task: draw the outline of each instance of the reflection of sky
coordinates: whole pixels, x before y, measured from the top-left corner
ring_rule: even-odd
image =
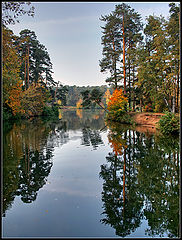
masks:
[[[100,189],[94,187],[99,184],[102,188],[102,184],[99,179],[98,174],[100,170],[100,165],[105,161],[105,157],[109,151],[109,147],[102,145],[97,146],[97,151],[94,151],[92,146],[87,146],[81,145],[81,132],[78,133],[75,133],[77,140],[71,136],[69,142],[60,148],[56,148],[54,154],[56,156],[53,161],[54,163],[50,174],[47,181],[52,184],[47,184],[44,189],[47,191],[56,192],[64,192],[71,195],[91,196],[95,196],[100,194]],[[101,136],[106,135],[106,133],[102,133]],[[60,181],[61,183],[61,189],[60,186]]]
[[[102,215],[104,202],[102,202],[101,196],[103,189],[103,179],[98,177],[101,170],[101,164],[107,164],[106,157],[112,150],[108,144],[107,131],[100,132],[103,144],[98,145],[95,151],[92,145],[89,146],[81,145],[82,130],[67,131],[68,141],[54,147],[53,157],[52,159],[53,165],[47,179],[47,183],[38,191],[36,201],[26,204],[21,201],[20,197],[16,197],[12,205],[11,209],[7,210],[5,219],[3,217],[3,235],[11,237],[97,237],[115,237],[115,229],[107,225],[101,224],[100,220],[105,217]],[[144,234],[148,226],[147,220],[143,219],[139,227],[132,233],[126,237],[133,238],[150,237]]]
[[[104,236],[115,236],[115,230],[100,223],[102,208],[101,194],[103,181],[99,179],[100,165],[107,161],[105,157],[110,149],[106,142],[105,146],[101,145],[94,151],[92,146],[87,146],[81,145],[81,131],[75,132],[75,139],[72,132],[70,140],[64,145],[55,148],[53,160],[53,166],[47,180],[47,184],[43,188],[39,190],[36,201],[29,204],[23,204],[19,197],[16,197],[11,210],[7,212],[6,218],[3,219],[5,225],[4,234],[12,233],[7,236],[21,236],[19,237],[44,236],[48,237],[57,236],[68,236],[73,237],[78,236],[91,236],[95,237]],[[107,139],[106,132],[101,134],[104,142]]]

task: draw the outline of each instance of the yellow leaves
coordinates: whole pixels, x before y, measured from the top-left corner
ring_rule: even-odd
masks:
[[[57,104],[60,105],[62,104],[61,100],[57,100]]]
[[[108,136],[109,143],[112,145],[109,145],[113,148],[113,152],[114,152],[116,156],[121,155],[122,155],[124,149],[127,148],[126,141],[124,138],[123,140],[121,135],[116,135],[112,132],[110,132]]]
[[[3,101],[6,102],[7,102],[13,87],[15,86],[16,88],[16,85],[20,79],[19,73],[20,71],[20,61],[19,63],[20,58],[17,51],[13,41],[13,36],[12,31],[9,30],[3,27],[2,30],[2,70],[3,90]]]
[[[83,117],[82,109],[78,109],[77,107],[76,112],[76,114],[81,120]]]
[[[22,90],[22,84],[23,83],[19,82],[15,85],[17,86],[13,86],[10,92],[10,95],[6,102],[12,110],[13,114],[14,115],[18,114],[28,116],[26,117],[31,116],[39,115],[42,113],[46,100],[47,96],[46,95],[46,90],[42,87],[38,85],[36,86],[32,84],[27,90],[23,91]]]
[[[122,111],[125,109],[123,109],[125,104],[127,103],[127,99],[123,94],[122,89],[115,89],[115,90],[112,95],[109,99],[108,106],[108,110],[118,110]]]
[[[10,95],[8,100],[5,101],[9,106],[12,110],[14,116],[15,115],[18,113],[23,113],[21,107],[22,91],[22,84],[23,83],[19,82],[10,90]]]
[[[76,104],[77,109],[78,108],[81,108],[82,106],[82,101],[83,103],[82,99],[79,99]]]
[[[106,103],[108,106],[109,100],[111,96],[109,89],[107,89],[104,95],[104,98],[106,98]]]

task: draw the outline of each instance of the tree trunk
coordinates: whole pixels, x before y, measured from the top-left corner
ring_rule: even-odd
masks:
[[[133,66],[133,87],[132,85],[133,91],[133,111],[135,111],[135,98],[134,85],[134,77],[135,79],[134,72],[134,64]]]
[[[142,113],[142,99],[140,99],[140,110]]]
[[[27,89],[27,85],[26,76],[26,52],[25,55],[25,70],[24,77],[25,85],[25,89]]]
[[[176,102],[175,97],[175,91],[174,89],[174,94],[172,98],[172,112],[175,113]]]
[[[129,83],[128,81],[129,89],[129,112],[131,108],[131,93],[130,80],[130,51],[129,52],[129,58],[128,63],[129,67],[128,65],[129,69],[129,71],[128,76],[129,74],[128,78],[129,76]],[[131,49],[131,44],[129,41],[129,50],[132,50]]]
[[[117,90],[117,83],[116,70],[116,59],[115,52],[115,48],[114,39],[113,41],[113,47],[114,55],[113,59],[114,65],[114,77],[115,87]]]
[[[124,93],[126,96],[126,75],[125,60],[125,37],[124,33],[125,35],[124,30],[124,13],[123,16],[123,24],[122,28],[123,34],[123,67],[124,81]]]
[[[27,63],[27,88],[29,88],[29,44],[28,46],[28,50]]]
[[[178,113],[179,111],[179,72],[177,75],[177,83],[176,96],[176,106]]]
[[[172,111],[171,107],[170,107],[168,102],[166,98],[164,96],[164,100],[170,112],[172,112]]]

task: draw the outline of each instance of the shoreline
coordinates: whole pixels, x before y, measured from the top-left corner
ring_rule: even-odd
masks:
[[[137,127],[143,127],[154,128],[156,129],[157,124],[161,118],[161,117],[165,115],[164,113],[156,113],[144,112],[140,113],[136,112],[129,112],[128,114],[130,115],[132,119],[135,123]]]

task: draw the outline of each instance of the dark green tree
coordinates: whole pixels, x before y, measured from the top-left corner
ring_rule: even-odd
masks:
[[[21,77],[24,81],[24,84],[27,90],[30,84],[34,83],[36,84],[39,82],[37,81],[42,82],[45,86],[55,85],[55,83],[52,77],[52,64],[49,55],[45,46],[38,41],[35,32],[27,29],[20,31],[20,37],[18,38],[17,45],[18,50],[22,60],[21,71]]]
[[[126,94],[127,86],[127,82],[128,80],[129,81],[128,88],[129,88],[129,92],[130,94],[130,67],[131,69],[130,62],[130,57],[128,53],[127,53],[129,49],[136,47],[137,43],[142,40],[141,32],[139,32],[143,29],[143,25],[141,21],[141,15],[136,12],[128,5],[124,3],[115,6],[115,10],[114,13],[119,23],[118,27],[122,37],[121,42],[122,40],[121,46],[122,44],[122,51],[123,59],[122,64],[123,72],[123,76],[124,94]],[[127,70],[128,68],[128,73],[129,79],[127,80]],[[128,64],[126,61],[127,57],[129,59]],[[127,63],[128,65],[125,64]]]
[[[107,73],[109,72],[110,73],[110,77],[105,80],[109,83],[109,84],[114,86],[114,88],[117,88],[121,78],[121,71],[119,66],[120,64],[121,44],[120,40],[121,38],[121,34],[118,28],[118,23],[119,25],[118,19],[112,14],[108,14],[110,15],[101,16],[100,20],[104,22],[105,22],[105,26],[100,28],[104,29],[103,30],[103,35],[101,39],[102,40],[101,44],[103,45],[103,50],[102,52],[103,56],[102,61],[101,59],[99,63],[101,70],[101,72]]]
[[[90,90],[86,90],[81,92],[83,99],[83,101],[82,106],[85,107],[91,107],[93,103],[97,104],[103,109],[106,111],[108,110],[101,104],[102,97],[104,93],[99,90],[98,88],[96,88],[92,89],[90,92]]]

